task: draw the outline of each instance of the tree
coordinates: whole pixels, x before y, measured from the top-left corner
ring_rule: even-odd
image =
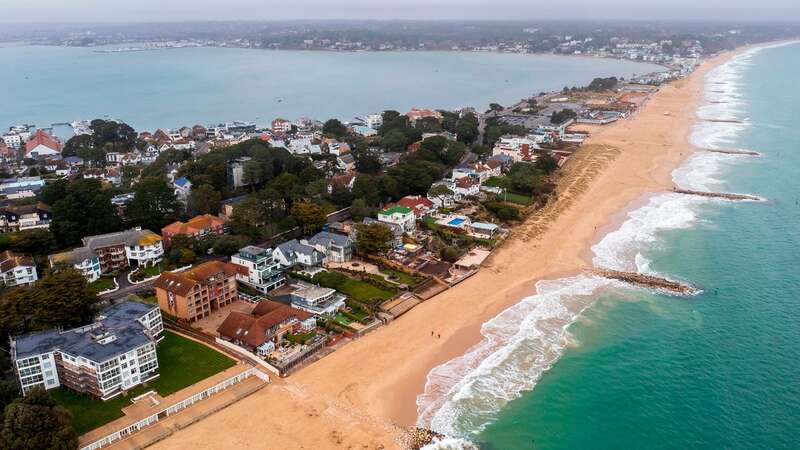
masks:
[[[474,142],[478,136],[479,132],[479,122],[474,114],[469,113],[458,119],[455,129],[458,141],[467,144]]]
[[[451,197],[455,194],[449,187],[443,184],[439,184],[432,187],[427,194],[427,197],[434,198],[439,200],[440,204],[444,205],[446,199]]]
[[[94,318],[96,305],[98,301],[96,294],[89,286],[82,274],[71,268],[47,275],[32,286],[16,288],[0,299],[0,327],[5,331],[31,331],[59,327],[70,328],[86,324]]]
[[[3,416],[3,425],[0,434],[0,448],[11,450],[37,450],[41,449],[64,450],[76,449],[78,445],[77,435],[71,425],[71,417],[69,412],[58,404],[42,388],[36,388],[29,392],[26,397],[18,399],[5,408]]]
[[[532,194],[537,190],[541,188],[545,181],[543,174],[534,164],[528,163],[515,163],[512,167],[508,175],[510,186],[513,190],[528,194]]]
[[[242,202],[234,206],[231,218],[231,228],[234,233],[246,235],[254,239],[262,237],[263,230],[263,226],[267,221],[266,213],[260,201],[254,196],[250,196]]]
[[[235,254],[240,249],[246,245],[248,241],[248,238],[244,236],[228,235],[224,235],[218,237],[214,243],[213,248],[214,254],[228,256]]]
[[[324,224],[326,223],[327,217],[322,207],[316,204],[309,202],[298,202],[293,205],[290,211],[290,215],[301,225],[304,233],[307,233],[321,229]]]
[[[163,177],[145,177],[137,184],[133,201],[128,205],[126,213],[131,223],[151,230],[158,230],[177,219],[181,210],[181,204],[177,199],[173,190]]]
[[[55,188],[47,193],[48,197],[53,197],[60,195],[61,197],[53,203],[53,216],[50,228],[60,246],[70,246],[78,243],[82,237],[117,231],[123,228],[123,223],[111,201],[111,191],[104,188],[99,179],[77,179],[62,188]]]
[[[189,208],[194,215],[211,214],[215,215],[219,213],[221,206],[221,194],[217,191],[209,184],[202,184],[192,189],[188,200]]]
[[[385,135],[383,137],[381,142],[384,148],[385,148],[389,151],[396,152],[404,152],[408,144],[408,140],[407,136],[403,131],[399,130],[391,130]]]
[[[550,152],[543,154],[538,156],[534,164],[536,168],[546,174],[550,174],[555,171],[558,167],[558,163],[556,159]]]
[[[363,198],[356,198],[352,203],[349,211],[354,221],[360,222],[366,217],[373,216],[375,209],[368,206]]]
[[[457,261],[461,255],[461,251],[457,248],[449,245],[444,245],[446,246],[441,247],[438,252],[440,259],[451,263]]]
[[[391,248],[391,242],[393,238],[393,234],[390,228],[383,224],[377,223],[373,223],[368,225],[359,223],[356,227],[357,233],[356,246],[358,252],[364,255],[374,255],[386,252]]]
[[[577,113],[571,109],[563,109],[559,111],[551,113],[550,122],[553,124],[561,124],[569,120],[577,118]]]
[[[18,232],[4,236],[9,236],[7,248],[22,253],[38,255],[44,255],[48,254],[57,248],[54,236],[48,229],[31,229]]]
[[[515,220],[519,218],[519,210],[515,207],[498,202],[487,202],[483,205],[499,219],[504,221],[508,221]]]
[[[342,137],[348,134],[348,129],[340,120],[333,118],[326,121],[323,126],[322,130],[325,135],[329,135],[337,137]]]

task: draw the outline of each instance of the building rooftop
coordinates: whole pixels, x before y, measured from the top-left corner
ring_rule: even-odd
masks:
[[[17,359],[58,350],[73,356],[80,357],[99,363],[139,347],[151,341],[150,337],[145,332],[145,327],[136,320],[159,307],[135,301],[128,300],[102,311],[95,323],[82,327],[65,331],[51,330],[20,336],[15,339],[15,347]]]
[[[380,212],[381,215],[391,215],[396,213],[399,214],[408,214],[412,212],[411,208],[406,207],[402,206],[395,206],[388,208]]]
[[[95,250],[99,248],[127,245],[127,246],[142,245],[152,245],[162,240],[161,236],[158,235],[149,230],[132,229],[126,231],[86,237],[82,239],[85,246]]]

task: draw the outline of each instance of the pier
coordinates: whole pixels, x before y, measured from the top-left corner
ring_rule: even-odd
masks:
[[[671,280],[665,278],[633,272],[627,272],[608,269],[591,269],[590,272],[595,275],[610,279],[621,281],[636,286],[665,292],[670,294],[684,296],[691,296],[699,294],[701,290],[689,284]]]
[[[736,155],[753,156],[760,157],[761,153],[752,150],[738,149],[721,149],[703,148],[699,150],[707,152],[725,154]]]
[[[763,199],[759,197],[751,195],[743,194],[699,191],[684,189],[675,189],[674,192],[679,194],[690,195],[712,198],[719,198],[734,201],[763,201]]]

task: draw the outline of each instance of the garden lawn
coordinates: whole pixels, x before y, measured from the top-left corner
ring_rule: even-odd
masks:
[[[115,287],[113,277],[107,276],[101,276],[99,279],[89,284],[89,287],[96,292],[100,292],[111,289]]]
[[[412,276],[403,272],[397,270],[386,268],[381,268],[379,271],[387,275],[398,277],[393,281],[413,287],[417,285],[420,281]]]
[[[348,277],[340,272],[322,272],[314,277],[314,281],[322,285],[336,290],[360,302],[370,304],[375,304],[375,299],[382,301],[390,298],[394,296],[396,291],[382,288],[367,282]]]
[[[234,360],[202,344],[172,333],[165,330],[164,338],[159,344],[157,350],[160,377],[147,384],[164,397],[188,386],[234,366]]]
[[[141,385],[129,391],[127,396],[120,396],[105,402],[61,388],[50,391],[52,397],[60,404],[72,413],[74,430],[80,435],[123,416],[122,408],[131,405],[131,398],[154,389],[163,397],[189,386],[235,365],[235,361],[220,353],[199,343],[175,334],[165,331],[163,340],[158,344],[157,351],[160,376],[145,386]]]
[[[505,199],[505,201],[522,205],[530,205],[532,202],[532,197],[522,194],[512,192],[508,191],[508,192],[499,195],[499,199]]]

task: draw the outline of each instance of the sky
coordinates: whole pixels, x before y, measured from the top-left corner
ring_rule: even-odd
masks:
[[[800,21],[800,0],[73,0],[72,0],[0,0],[0,22],[138,22],[161,21],[325,19],[597,19],[679,19],[716,20]]]

